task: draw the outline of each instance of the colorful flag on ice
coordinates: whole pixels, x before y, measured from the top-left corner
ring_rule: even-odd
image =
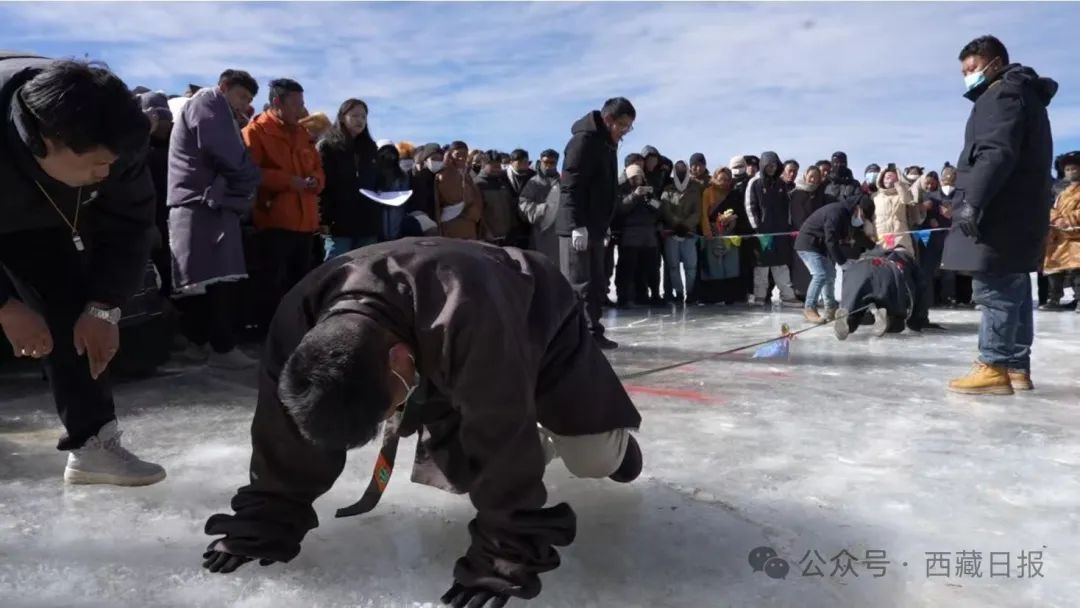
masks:
[[[887,249],[891,249],[895,247],[897,238],[895,234],[885,234],[883,238],[884,246]]]
[[[923,245],[927,245],[930,239],[931,234],[931,230],[918,230],[920,231],[915,231],[915,235]]]
[[[787,359],[789,356],[790,337],[781,337],[761,347],[754,352],[752,358],[780,358]]]
[[[770,250],[772,245],[773,240],[773,236],[764,234],[758,237],[763,251]]]
[[[752,358],[781,358],[786,359],[789,357],[790,343],[795,337],[787,323],[781,324],[781,337],[764,345],[756,350]]]

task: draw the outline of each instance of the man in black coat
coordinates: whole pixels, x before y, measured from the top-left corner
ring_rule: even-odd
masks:
[[[80,62],[54,60],[25,54],[0,53],[0,225],[0,326],[17,355],[43,360],[66,433],[57,448],[70,451],[64,477],[69,483],[151,484],[166,477],[162,467],[139,460],[121,446],[107,367],[118,351],[120,308],[142,284],[153,238],[155,191],[145,161],[150,122],[126,85],[108,70]]]
[[[632,104],[625,98],[608,99],[600,111],[593,111],[577,121],[572,128],[572,136],[565,149],[561,186],[562,200],[556,225],[560,243],[560,267],[583,303],[590,323],[590,330],[600,346],[606,349],[616,348],[618,344],[604,337],[604,328],[600,321],[601,307],[606,299],[604,240],[614,215],[618,174],[616,153],[618,144],[633,128],[636,112]]]
[[[945,243],[943,266],[948,269],[973,273],[974,301],[982,306],[978,362],[970,374],[949,382],[949,391],[971,394],[1012,394],[1015,389],[1030,390],[1030,352],[1034,336],[1032,297],[1029,274],[1039,268],[1049,224],[1052,150],[1051,129],[1046,108],[1057,89],[1056,81],[1039,77],[1033,69],[1009,62],[1008,50],[993,36],[983,36],[965,46],[959,55],[967,91],[964,96],[975,103],[965,129],[965,142],[957,164],[957,188],[963,200],[952,211],[952,227]]]
[[[765,305],[771,291],[769,280],[770,275],[779,289],[783,305],[802,305],[796,297],[791,283],[789,266],[793,250],[792,243],[788,192],[780,178],[781,165],[779,156],[774,152],[768,151],[761,154],[761,172],[752,178],[747,187],[745,211],[755,232],[759,235],[756,240],[755,265],[753,274],[754,292],[752,303],[761,306]]]
[[[468,527],[473,544],[454,567],[454,586],[443,601],[459,606],[486,594],[497,606],[509,596],[532,598],[540,592],[539,574],[559,566],[556,547],[571,543],[576,529],[574,512],[564,503],[545,509],[544,466],[557,454],[576,476],[630,482],[641,472],[641,454],[629,431],[640,426],[639,414],[591,335],[576,294],[557,268],[541,253],[445,238],[406,238],[349,252],[313,271],[285,297],[274,319],[264,353],[252,437],[251,481],[231,501],[235,515],[213,515],[206,524],[207,534],[224,535],[207,549],[204,566],[215,572],[230,572],[249,560],[289,561],[299,553],[301,539],[319,523],[311,503],[332,486],[345,464],[346,450],[372,441],[382,420],[401,434],[421,433],[412,479],[457,492],[467,492],[478,513]],[[375,499],[388,483],[392,463],[384,464],[384,445]],[[366,496],[356,506],[339,511],[339,517],[371,510]],[[419,386],[423,398],[409,398]]]

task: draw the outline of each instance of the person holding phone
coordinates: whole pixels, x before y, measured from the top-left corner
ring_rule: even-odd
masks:
[[[321,225],[318,206],[318,195],[325,185],[326,180],[321,158],[307,131],[298,123],[306,114],[303,87],[294,80],[279,79],[269,82],[270,108],[257,117],[243,129],[244,140],[262,174],[253,213],[260,270],[257,276],[261,301],[260,327],[265,330],[281,297],[313,267],[314,238]]]

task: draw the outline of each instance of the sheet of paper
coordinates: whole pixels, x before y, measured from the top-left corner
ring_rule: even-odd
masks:
[[[360,193],[378,203],[394,207],[398,207],[404,204],[412,194],[412,190],[405,191],[375,192],[365,189],[360,189]]]
[[[462,213],[465,203],[461,202],[456,204],[444,206],[442,209],[440,220],[442,222],[447,222],[452,220],[459,216]]]

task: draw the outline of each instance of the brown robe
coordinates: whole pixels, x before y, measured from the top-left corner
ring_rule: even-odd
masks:
[[[271,326],[262,359],[258,403],[252,427],[251,483],[238,491],[231,504],[236,515],[212,515],[206,526],[207,534],[225,534],[234,550],[253,557],[287,562],[298,554],[303,536],[319,524],[311,503],[330,488],[344,467],[345,451],[319,448],[303,439],[278,398],[277,381],[285,362],[307,332],[327,314],[358,313],[374,318],[414,349],[424,398],[409,401],[402,427],[423,428],[430,437],[418,445],[420,460],[432,459],[453,487],[468,492],[479,513],[469,528],[474,543],[456,567],[476,572],[497,560],[517,564],[532,574],[555,568],[559,561],[551,545],[568,543],[575,531],[574,513],[568,506],[544,509],[547,497],[542,478],[546,464],[537,429],[537,423],[557,434],[573,436],[639,427],[641,418],[610,365],[590,335],[578,299],[557,268],[542,254],[451,239],[430,237],[402,239],[358,249],[330,261],[313,271],[284,298]]]
[[[481,193],[470,173],[463,174],[451,167],[446,167],[435,176],[435,216],[431,218],[438,223],[441,236],[458,239],[475,240],[479,239],[479,226],[483,217],[484,207]],[[451,220],[443,222],[441,218],[443,208],[463,202],[464,206],[460,214]]]
[[[1043,270],[1047,275],[1072,270],[1080,270],[1080,184],[1075,184],[1070,186],[1059,195],[1055,205],[1050,214],[1051,228],[1048,236]]]

